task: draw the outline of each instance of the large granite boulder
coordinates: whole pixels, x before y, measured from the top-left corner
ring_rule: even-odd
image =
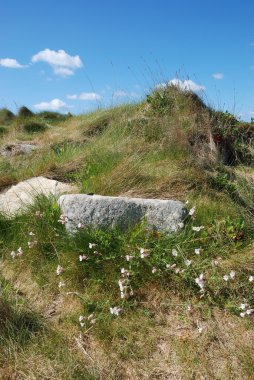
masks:
[[[46,196],[52,195],[57,197],[64,193],[69,192],[73,192],[76,190],[74,186],[54,180],[46,178],[41,176],[42,177],[34,177],[27,180],[21,182],[11,187],[7,190],[0,194],[0,212],[5,214],[11,216],[15,215],[21,212],[29,205],[33,203],[35,197],[42,194]]]
[[[176,231],[186,215],[187,211],[183,203],[179,201],[153,199],[131,198],[104,196],[96,195],[74,194],[68,194],[60,196],[59,203],[62,214],[67,217],[66,229],[70,232],[75,232],[79,223],[86,225],[91,225],[100,228],[116,227],[121,229],[125,229],[138,223],[145,219],[149,228],[160,230]]]
[[[0,155],[7,157],[21,155],[28,155],[32,153],[39,148],[38,147],[36,144],[35,144],[28,142],[29,143],[24,142],[22,143],[15,143],[9,144],[4,147],[1,149],[0,150]]]

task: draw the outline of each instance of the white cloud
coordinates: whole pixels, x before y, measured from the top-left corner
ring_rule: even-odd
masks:
[[[73,75],[74,73],[73,69],[67,68],[68,67],[63,67],[55,66],[57,67],[53,67],[55,75],[59,75],[64,77]]]
[[[127,92],[120,90],[118,90],[113,93],[113,97],[118,98],[126,97],[131,98],[138,98],[141,96],[135,92]]]
[[[113,95],[114,97],[119,98],[128,96],[127,93],[121,90],[118,90],[114,92]]]
[[[46,49],[39,52],[32,57],[32,62],[34,63],[41,62],[45,62],[52,66],[55,74],[66,77],[74,74],[74,70],[83,67],[83,63],[78,55],[74,56],[69,55],[63,50],[53,51],[55,50]]]
[[[78,99],[78,95],[76,94],[72,94],[74,95],[68,95],[66,96],[68,100],[69,99],[74,100]]]
[[[59,99],[55,98],[57,99],[54,99],[49,102],[42,102],[34,105],[35,109],[40,110],[46,110],[57,111],[61,109],[67,109],[72,107],[68,105],[64,102]]]
[[[222,73],[216,73],[212,74],[213,78],[217,80],[220,80],[224,78],[224,74]]]
[[[176,78],[174,78],[168,82],[169,84],[174,85],[178,87],[183,90],[187,90],[197,92],[203,90],[205,90],[205,86],[200,85],[191,80],[183,80],[183,81]]]
[[[25,68],[29,66],[25,65],[21,65],[16,59],[6,58],[2,58],[4,59],[0,59],[0,66],[6,67],[9,68]]]
[[[81,100],[90,101],[100,100],[102,99],[101,95],[100,95],[96,93],[86,93],[84,92],[79,95],[75,94],[71,95],[67,95],[67,98],[73,100],[77,100],[77,99]]]
[[[101,96],[99,94],[95,93],[83,93],[85,92],[81,93],[79,96],[79,99],[84,100],[100,100],[101,98]]]

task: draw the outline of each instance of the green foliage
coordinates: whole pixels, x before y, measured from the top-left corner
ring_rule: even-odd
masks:
[[[42,322],[41,318],[37,315],[31,312],[23,302],[15,295],[13,290],[10,286],[4,279],[0,277],[0,289],[1,293],[0,304],[0,354],[6,343],[7,340],[12,340],[19,345],[19,349],[30,340],[33,336],[35,334],[42,329]],[[1,354],[0,356],[0,363],[1,361]]]
[[[23,106],[19,108],[17,116],[20,118],[26,118],[31,117],[35,114],[32,111],[25,106]]]
[[[0,126],[0,136],[2,136],[8,132],[7,130],[8,129],[2,126]]]
[[[191,91],[185,90],[180,89],[178,86],[170,84],[162,85],[156,89],[149,95],[147,95],[147,102],[150,106],[153,113],[163,115],[168,114],[166,115],[171,116],[175,113],[178,113],[179,117],[183,113],[191,111],[200,112],[207,109],[207,107],[200,97],[195,93]]]
[[[67,120],[72,117],[72,114],[70,113],[66,114],[62,114],[57,112],[49,111],[43,111],[36,114],[36,116],[37,116],[41,119],[45,120],[47,122],[58,122]]]
[[[235,162],[250,165],[254,162],[253,149],[253,143],[254,131],[252,123],[247,123],[241,122],[236,119],[234,115],[230,114],[228,111],[224,112],[220,111],[211,111],[211,129],[215,139],[219,139],[219,146],[225,150],[230,150],[232,156],[233,154]]]
[[[31,121],[24,124],[22,124],[22,128],[25,132],[30,133],[35,133],[44,132],[47,128],[47,126],[45,124],[39,123],[35,121]]]
[[[11,111],[6,108],[2,108],[1,110],[0,108],[0,124],[4,124],[4,125],[8,124],[14,120],[15,116]]]

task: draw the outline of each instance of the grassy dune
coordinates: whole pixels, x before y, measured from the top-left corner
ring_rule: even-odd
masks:
[[[3,214],[0,218],[1,275],[0,302],[0,379],[131,379],[252,379],[254,371],[253,351],[254,347],[253,310],[254,306],[253,211],[254,207],[253,124],[239,122],[229,113],[216,111],[208,107],[194,94],[170,86],[154,91],[143,103],[126,105],[78,116],[65,116],[53,113],[31,114],[24,109],[16,116],[5,111],[0,112],[1,149],[18,142],[31,142],[39,146],[31,155],[20,155],[0,158],[0,188],[4,189],[24,179],[40,175],[76,184],[80,192],[155,198],[176,199],[186,202],[190,213],[179,232],[170,236],[146,230],[145,223],[125,232],[115,230],[101,231],[82,226],[74,237],[67,234],[55,199],[38,198],[25,214],[9,219]]]

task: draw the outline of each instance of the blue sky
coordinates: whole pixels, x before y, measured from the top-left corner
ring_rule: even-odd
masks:
[[[136,101],[143,97],[157,84],[177,79],[180,86],[187,87],[196,91],[212,106],[235,113],[245,120],[249,120],[254,114],[254,1],[248,0],[177,0],[50,0],[39,1],[25,0],[1,1],[0,46],[0,107],[7,107],[15,111],[23,104],[36,111],[50,109],[64,112],[81,113],[98,107]]]

